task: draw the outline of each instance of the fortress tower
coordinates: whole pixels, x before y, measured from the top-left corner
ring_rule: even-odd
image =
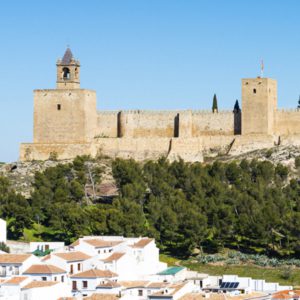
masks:
[[[57,89],[52,89],[34,90],[34,143],[41,144],[47,144],[64,143],[69,144],[90,142],[94,138],[97,125],[96,96],[95,91],[90,90],[80,89],[80,82],[79,78],[80,70],[80,65],[79,61],[74,59],[71,49],[67,48],[63,58],[57,62]]]
[[[274,133],[275,114],[277,107],[277,84],[276,80],[268,78],[262,78],[259,77],[255,78],[242,79],[242,135],[253,134],[266,134],[270,135]]]

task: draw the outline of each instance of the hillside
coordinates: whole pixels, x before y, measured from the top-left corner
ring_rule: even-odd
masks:
[[[299,174],[298,170],[295,167],[295,158],[300,156],[300,147],[292,146],[278,146],[268,149],[257,150],[239,155],[234,156],[230,155],[222,155],[212,152],[205,157],[205,164],[209,163],[210,164],[216,161],[218,161],[226,163],[234,161],[241,161],[244,159],[249,160],[256,159],[260,161],[269,161],[274,164],[280,163],[289,168],[291,172],[290,173],[291,178],[296,178]],[[0,165],[0,175],[7,177],[11,182],[15,190],[23,195],[28,199],[32,190],[32,184],[35,172],[42,172],[48,168],[57,166],[59,164],[67,164],[73,161],[71,160],[60,160],[58,161],[49,160],[45,161],[19,162],[8,163]],[[111,196],[116,195],[116,186],[115,181],[112,175],[112,165],[111,167],[112,160],[107,158],[103,158],[92,162],[92,165],[103,169],[101,183],[97,184],[96,191],[97,196]]]
[[[24,239],[63,240],[68,243],[83,235],[100,234],[134,236],[145,235],[154,237],[163,251],[186,257],[195,251],[217,252],[224,247],[231,249],[238,249],[243,252],[262,253],[269,255],[296,257],[300,256],[299,232],[300,200],[300,185],[298,178],[300,163],[299,157],[300,149],[293,147],[277,147],[277,148],[253,152],[235,158],[222,156],[218,156],[205,163],[186,163],[182,160],[170,162],[163,158],[158,160],[141,163],[131,160],[79,157],[71,161],[58,162],[54,161],[8,164],[1,166],[0,189],[0,216],[8,221],[8,234],[10,239]]]

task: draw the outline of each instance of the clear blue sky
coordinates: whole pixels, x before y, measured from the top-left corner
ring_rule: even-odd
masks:
[[[265,66],[265,76],[274,78],[278,80],[279,107],[296,108],[300,90],[300,1],[254,0],[250,1],[230,0],[209,1],[195,0],[93,0],[86,1],[66,0],[39,0],[15,1],[0,1],[0,58],[1,62],[0,83],[0,137],[1,141],[0,154],[0,161],[13,161],[18,159],[19,143],[32,141],[33,89],[54,88],[56,77],[56,60],[63,55],[68,43],[74,54],[81,62],[81,87],[97,90],[98,109],[110,110],[131,109],[211,109],[213,93],[217,93],[219,108],[231,110],[236,99],[241,99],[240,78],[259,76],[260,61],[263,57]]]

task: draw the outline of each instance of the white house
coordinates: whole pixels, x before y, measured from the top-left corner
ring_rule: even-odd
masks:
[[[69,286],[64,283],[63,283],[56,281],[33,281],[21,288],[21,297],[18,299],[25,300],[55,300],[60,298],[69,297],[71,296],[71,294]]]
[[[13,277],[8,279],[1,283],[0,288],[0,299],[7,300],[20,300],[20,298],[21,288],[27,284],[31,281],[29,277],[25,276],[15,276]]]
[[[67,277],[66,279],[67,272],[59,267],[47,264],[37,264],[30,266],[28,269],[23,272],[23,275],[25,275],[29,277],[33,280],[42,281],[55,281],[66,282]]]
[[[85,237],[87,238],[81,238],[72,244],[70,245],[70,249],[74,249],[74,250],[83,252],[91,256],[98,256],[99,259],[104,259],[111,255],[113,252],[118,251],[122,248],[121,245],[124,242],[120,240],[105,240],[100,237],[95,237],[91,238]]]
[[[167,300],[165,299],[172,300],[176,300],[181,298],[185,295],[194,291],[194,285],[189,281],[186,282],[179,283],[173,284],[171,284],[166,287],[162,288],[160,291],[148,296],[148,300]]]
[[[6,221],[2,219],[0,219],[0,242],[2,242],[6,243],[7,241],[7,228]]]
[[[71,275],[80,272],[87,270],[89,264],[87,263],[91,258],[91,256],[79,251],[70,251],[72,252],[52,253],[43,259],[43,263],[44,262],[48,264],[51,264],[60,268],[67,271],[67,273]]]
[[[119,275],[108,270],[91,269],[87,271],[75,274],[70,277],[70,278],[72,282],[72,289],[73,293],[80,293],[83,295],[90,295],[95,292],[98,286],[105,283],[109,280],[112,282],[117,282],[118,276]]]
[[[38,258],[36,256],[29,254],[0,254],[0,276],[3,277],[10,277],[12,276],[21,274],[32,265],[40,262]]]
[[[167,264],[159,261],[159,250],[156,245],[154,239],[146,238],[142,238],[132,245],[131,244],[132,253],[136,261],[136,265],[137,275],[138,276],[150,275],[155,274],[167,268]]]

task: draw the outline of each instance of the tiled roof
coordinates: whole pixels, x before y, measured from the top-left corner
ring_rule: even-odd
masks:
[[[57,284],[60,282],[56,281],[33,281],[23,287],[22,289],[24,290],[25,289],[39,288],[52,286]]]
[[[5,281],[3,284],[16,285],[20,284],[22,282],[28,278],[27,276],[15,276]]]
[[[109,294],[105,294],[95,293],[97,294],[93,294],[90,296],[83,298],[85,300],[116,300],[121,299],[115,295]]]
[[[33,265],[26,270],[23,274],[57,274],[66,273],[66,271],[62,269],[52,265],[42,264],[38,265]]]
[[[106,283],[101,283],[96,287],[109,288],[113,288],[120,287],[122,286],[118,283],[117,282],[108,280],[109,281],[104,282]]]
[[[118,260],[126,254],[124,253],[116,252],[114,253],[110,256],[105,259],[102,260],[105,262],[112,262]]]
[[[147,238],[143,238],[141,239],[131,247],[136,248],[143,248],[149,244],[149,243],[153,241],[153,239]]]
[[[136,288],[147,287],[149,283],[149,281],[123,281],[119,282],[121,286],[122,286],[126,288]]]
[[[112,247],[117,245],[123,242],[119,241],[109,241],[98,239],[89,239],[87,240],[82,240],[85,242],[91,245],[96,248],[101,248]]]
[[[53,253],[53,255],[55,255],[67,261],[82,261],[90,258],[92,257],[82,252],[78,251],[70,251],[72,252],[58,253]]]
[[[292,299],[299,298],[300,296],[300,290],[292,290],[294,291],[287,290],[283,290],[285,291],[280,291],[276,293],[273,294],[271,298],[272,299]]]
[[[20,264],[24,262],[26,260],[32,255],[30,254],[0,254],[0,263],[6,263],[4,264],[15,263]]]
[[[152,282],[146,287],[150,288],[154,288],[152,289],[157,288],[162,288],[167,286],[169,284],[165,282]]]
[[[111,270],[102,270],[96,269],[92,269],[87,271],[86,271],[75,274],[70,277],[75,278],[107,278],[116,277],[119,275],[115,273],[110,271]]]
[[[70,64],[71,61],[73,57],[73,55],[70,48],[68,47],[66,50],[64,55],[62,59],[62,64],[66,65]]]

